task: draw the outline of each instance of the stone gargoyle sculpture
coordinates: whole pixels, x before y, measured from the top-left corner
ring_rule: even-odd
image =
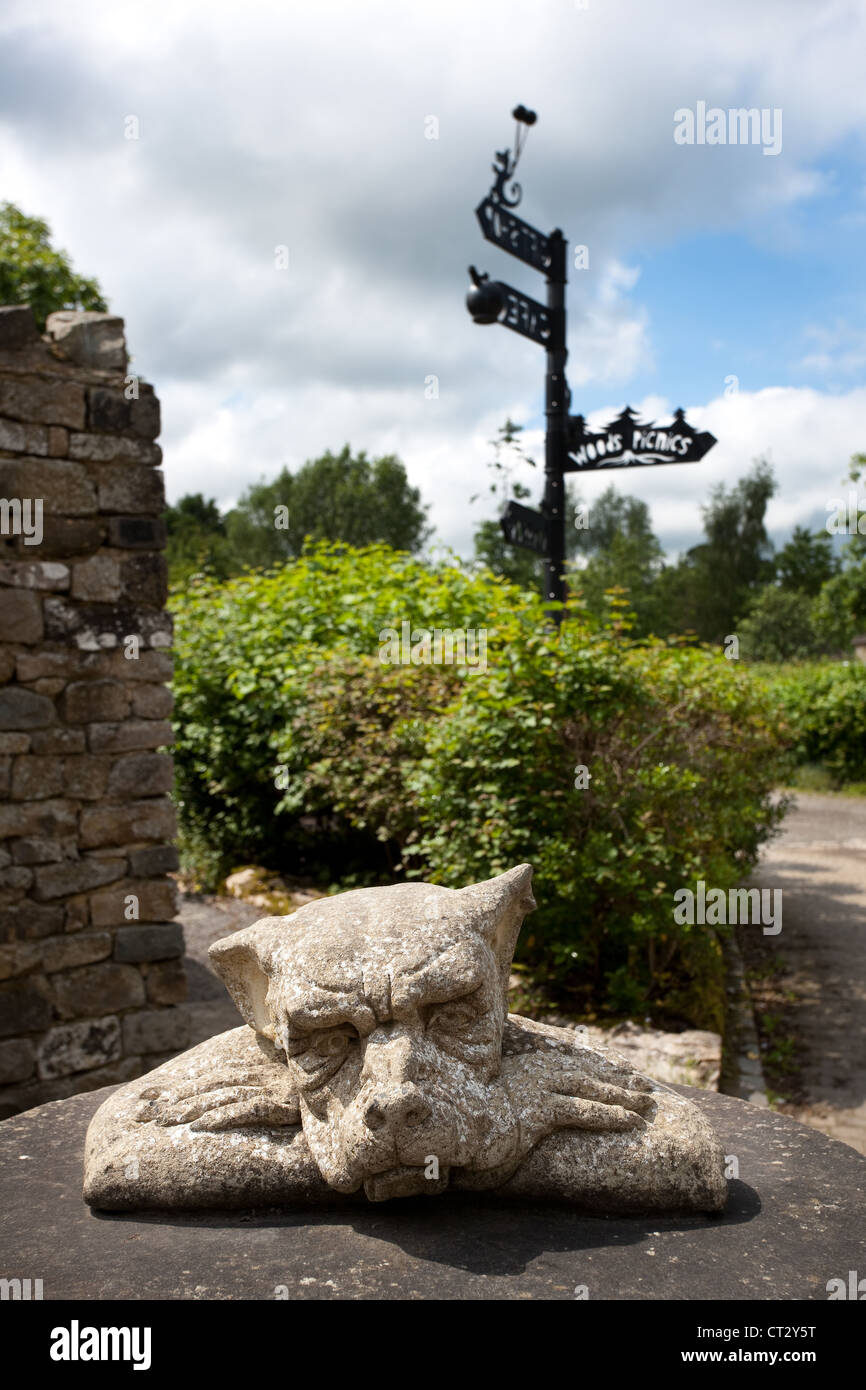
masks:
[[[579,1034],[508,1014],[506,996],[513,950],[524,916],[535,907],[527,865],[458,891],[422,882],[353,891],[307,904],[288,917],[265,919],[212,945],[210,956],[246,1022],[187,1051],[111,1094],[93,1118],[87,1136],[84,1196],[99,1209],[268,1207],[350,1199],[361,1192],[372,1202],[454,1189],[490,1190],[512,1198],[556,1199],[603,1212],[720,1211],[727,1197],[723,1153],[697,1106],[649,1080],[610,1053],[582,1044]]]

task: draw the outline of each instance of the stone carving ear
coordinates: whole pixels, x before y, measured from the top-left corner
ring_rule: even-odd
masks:
[[[212,944],[209,949],[209,957],[245,1021],[258,1032],[274,1040],[273,1025],[267,1005],[267,992],[270,981],[270,926],[281,919],[266,918]]]
[[[490,880],[458,890],[461,897],[471,902],[474,927],[491,945],[498,962],[503,992],[506,999],[511,963],[517,939],[525,916],[537,907],[531,890],[532,870],[530,865],[524,864]]]

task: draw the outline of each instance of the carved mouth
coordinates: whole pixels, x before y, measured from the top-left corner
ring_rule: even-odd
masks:
[[[425,1177],[425,1167],[420,1165],[399,1165],[380,1173],[372,1175],[364,1181],[364,1190],[369,1202],[380,1202],[399,1197],[407,1197],[419,1195],[438,1195],[448,1187],[450,1168],[441,1169],[438,1178]]]

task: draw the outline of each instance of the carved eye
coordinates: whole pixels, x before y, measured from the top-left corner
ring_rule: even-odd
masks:
[[[313,1049],[323,1058],[331,1059],[345,1054],[353,1042],[357,1040],[357,1032],[353,1029],[349,1033],[347,1025],[346,1029],[323,1031],[314,1035],[312,1042]]]
[[[459,1001],[438,1006],[432,1014],[428,1022],[428,1028],[440,1027],[449,1031],[457,1031],[467,1028],[476,1021],[478,1016],[477,1011],[468,1002]]]

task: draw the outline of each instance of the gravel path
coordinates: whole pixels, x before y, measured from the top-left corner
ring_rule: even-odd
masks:
[[[801,1060],[800,1079],[805,1097],[803,1104],[783,1106],[787,1113],[866,1154],[866,799],[799,793],[779,838],[766,850],[751,883],[783,890],[782,932],[765,938],[770,950],[780,953],[786,967],[783,982],[793,1001],[787,1017],[798,1045]]]

